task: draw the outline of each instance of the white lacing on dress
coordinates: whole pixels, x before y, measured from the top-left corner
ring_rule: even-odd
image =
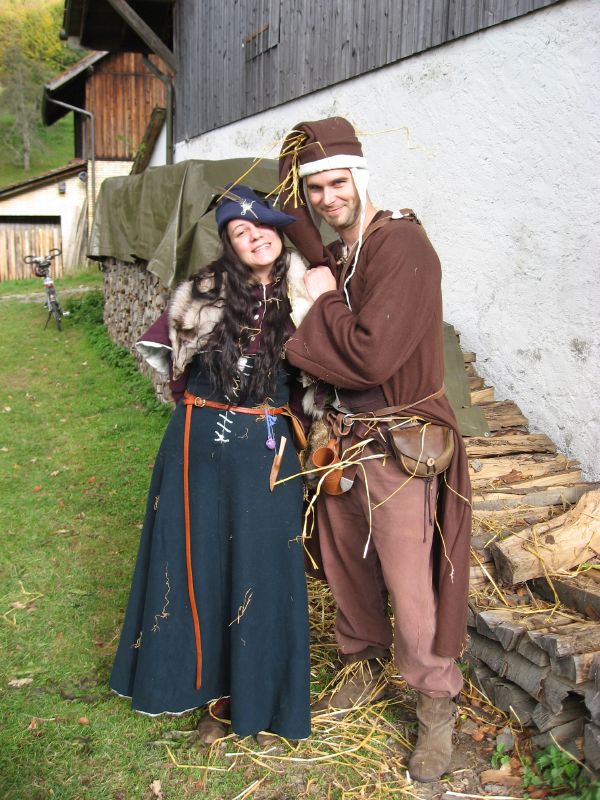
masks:
[[[229,443],[230,439],[226,435],[231,433],[231,425],[236,414],[233,410],[229,409],[218,415],[221,421],[217,422],[217,426],[214,432],[215,434],[214,442],[221,444]],[[240,373],[247,376],[252,366],[248,357],[242,356],[238,361],[238,369]],[[234,401],[239,395],[238,388],[234,388],[233,392],[234,396]]]

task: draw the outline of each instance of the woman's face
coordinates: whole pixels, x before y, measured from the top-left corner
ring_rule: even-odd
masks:
[[[235,219],[228,222],[226,229],[232,247],[238,257],[253,273],[263,283],[268,283],[274,263],[282,253],[283,245],[278,231],[274,228],[254,223],[250,220],[240,219]]]

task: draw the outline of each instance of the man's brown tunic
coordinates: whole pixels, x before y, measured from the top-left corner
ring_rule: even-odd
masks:
[[[444,358],[442,324],[441,272],[439,260],[422,227],[408,218],[390,221],[367,237],[360,252],[356,269],[349,283],[351,310],[340,291],[330,291],[320,296],[286,346],[286,356],[292,364],[337,387],[353,390],[367,390],[381,385],[387,406],[408,406],[435,393],[442,387],[444,378]],[[441,485],[438,514],[442,535],[438,539],[439,550],[436,554],[438,614],[434,652],[440,656],[456,657],[461,654],[465,640],[471,527],[470,486],[466,454],[454,414],[446,397],[442,396],[406,410],[428,421],[445,424],[454,429],[456,453]],[[389,212],[379,212],[374,222]]]

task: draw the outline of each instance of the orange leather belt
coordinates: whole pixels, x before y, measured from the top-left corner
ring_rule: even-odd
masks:
[[[213,401],[197,396],[185,391],[183,401],[186,406],[192,406],[201,408],[206,407],[233,411],[231,412],[257,415],[262,416],[267,412],[271,415],[277,415],[286,413],[287,409],[284,407],[270,407],[266,406],[248,407],[240,407],[229,404]]]
[[[242,413],[263,416],[266,412],[270,415],[277,415],[290,412],[284,407],[273,408],[264,406],[251,408],[234,406],[210,400],[196,396],[186,391],[183,400],[186,410],[184,430],[183,469],[185,546],[188,591],[193,621],[196,650],[196,690],[201,688],[202,656],[201,635],[193,582],[191,550],[191,536],[189,490],[189,444],[192,408],[202,408],[206,407],[231,411],[235,413]]]

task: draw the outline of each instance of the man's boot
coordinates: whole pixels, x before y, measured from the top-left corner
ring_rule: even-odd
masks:
[[[380,700],[385,695],[386,683],[382,662],[377,659],[355,661],[347,665],[339,674],[337,679],[338,685],[334,690],[312,706],[312,710],[317,712],[326,711],[341,716],[360,706]]]
[[[452,735],[456,707],[451,698],[443,697],[433,698],[418,692],[417,706],[416,710],[418,721],[418,737],[415,749],[409,761],[408,769],[411,777],[419,782],[431,782],[437,780],[449,769],[452,750]]]

